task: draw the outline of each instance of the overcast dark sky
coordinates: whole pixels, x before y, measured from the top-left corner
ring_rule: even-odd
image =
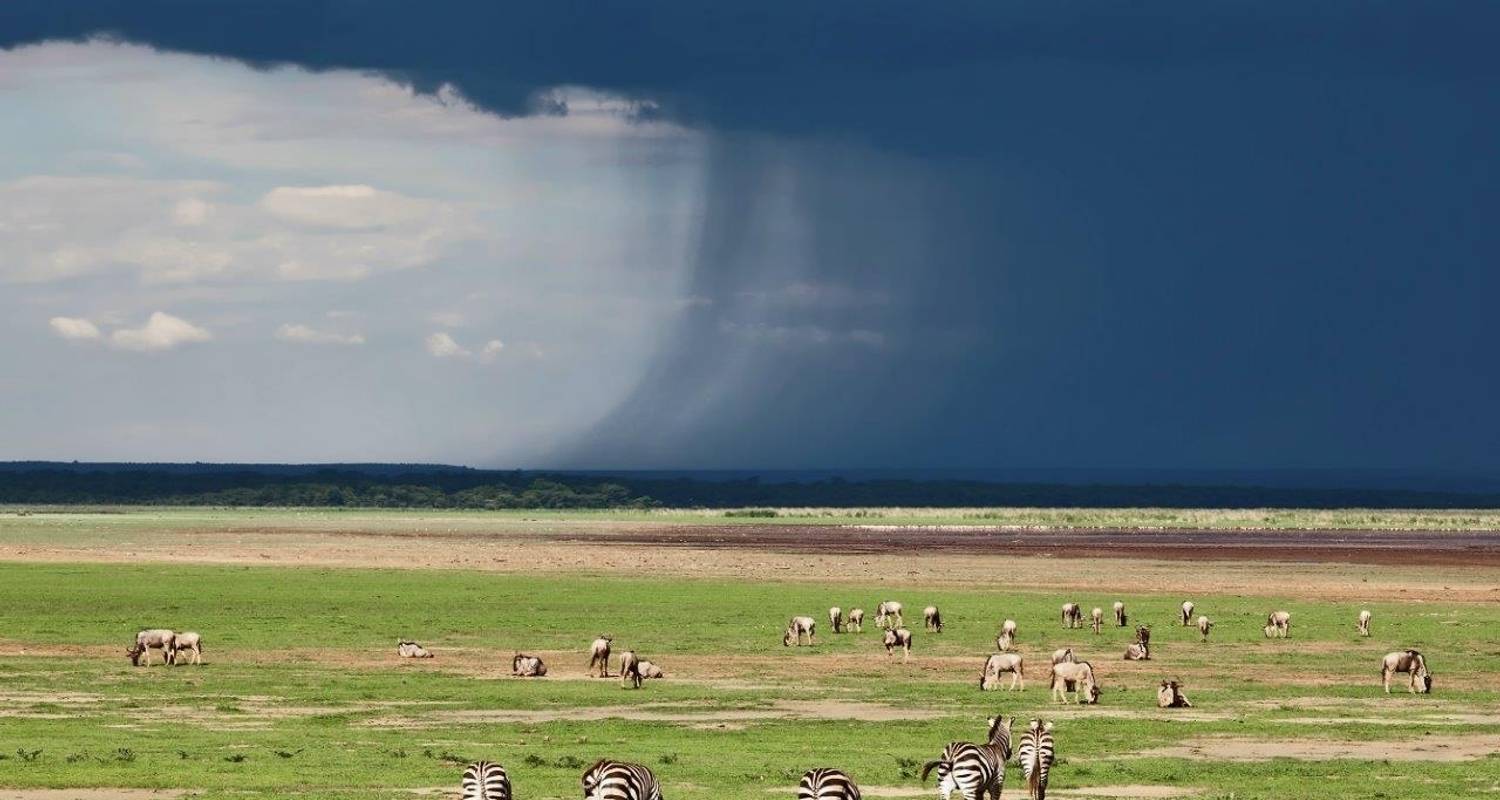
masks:
[[[437,403],[438,428],[450,402],[461,448],[374,453],[502,465],[622,467],[1073,467],[1250,468],[1307,467],[1500,468],[1500,187],[1496,151],[1500,136],[1500,6],[1474,2],[1172,3],[592,2],[496,3],[265,2],[11,2],[0,6],[0,47],[103,35],[168,51],[311,69],[365,71],[436,94],[446,85],[492,115],[576,114],[580,87],[620,99],[637,125],[670,124],[692,136],[701,170],[684,239],[687,275],[658,293],[679,299],[680,313],[649,328],[647,354],[618,369],[599,408],[547,423],[546,441],[512,445],[505,430],[468,422],[486,414],[485,386]],[[359,441],[327,445],[299,436],[264,450],[224,449],[295,461],[356,457]],[[485,256],[460,253],[421,267],[474,276],[485,274]],[[593,361],[544,376],[587,395]],[[555,222],[580,233],[598,228],[585,208]],[[139,458],[181,456],[144,438]],[[492,412],[524,426],[527,405]],[[328,412],[287,405],[287,416]],[[640,205],[667,202],[643,191]]]

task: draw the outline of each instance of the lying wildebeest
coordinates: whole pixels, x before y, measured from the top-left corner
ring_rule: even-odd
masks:
[[[398,640],[398,647],[397,652],[400,657],[425,659],[434,657],[435,656],[418,643],[414,641],[404,640]]]
[[[1136,641],[1128,647],[1123,657],[1127,661],[1142,660],[1150,660],[1150,640],[1151,632],[1149,626],[1138,625],[1136,629]]]
[[[1193,707],[1183,691],[1181,682],[1176,680],[1163,680],[1158,691],[1158,708],[1168,708]]]
[[[541,658],[527,654],[517,653],[513,658],[513,675],[519,677],[544,677],[547,673],[547,667]]]
[[[186,651],[191,654],[189,663],[196,665],[202,665],[202,639],[201,634],[194,632],[184,632],[176,635],[173,647],[173,664],[177,663],[179,656]]]
[[[664,671],[657,665],[652,662],[642,659],[639,663],[639,670],[643,679],[659,679],[664,678]]]
[[[1416,693],[1430,693],[1432,688],[1432,677],[1426,666],[1424,657],[1418,650],[1408,649],[1409,650],[1391,652],[1382,659],[1382,680],[1385,692],[1389,694],[1391,678],[1396,673],[1409,673],[1409,691]]]
[[[612,637],[601,635],[592,643],[587,674],[592,675],[596,664],[599,670],[598,678],[608,678],[608,665],[611,652]]]
[[[980,689],[985,691],[998,687],[1000,676],[1008,671],[1013,676],[1008,690],[1024,689],[1023,658],[1020,654],[1010,653],[996,653],[988,656],[982,668],[980,683]]]
[[[134,645],[126,651],[134,666],[150,665],[150,650],[162,650],[163,664],[173,664],[175,657],[175,643],[176,635],[173,631],[166,629],[149,629],[139,631]]]

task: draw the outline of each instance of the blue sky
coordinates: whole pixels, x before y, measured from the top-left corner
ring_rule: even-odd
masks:
[[[1060,4],[701,4],[287,3],[78,3],[68,12],[24,0],[0,9],[0,287],[2,457],[242,460],[440,460],[503,466],[834,467],[1500,468],[1496,229],[1500,62],[1489,43],[1500,13],[1469,3],[1174,4],[1102,9]]]

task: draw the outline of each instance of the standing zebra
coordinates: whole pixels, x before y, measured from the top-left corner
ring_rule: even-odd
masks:
[[[830,608],[828,612],[832,631],[836,634],[843,632],[843,625],[842,621],[843,613],[841,607],[835,606]]]
[[[855,782],[845,773],[837,769],[819,768],[805,772],[801,780],[798,792],[798,800],[860,800],[861,794]]]
[[[1116,601],[1112,604],[1117,627],[1127,627],[1127,617],[1125,604],[1121,601]]]
[[[601,759],[584,772],[581,781],[585,800],[662,800],[660,786],[654,773],[648,768],[641,765]]]
[[[947,800],[952,792],[958,791],[964,800],[981,800],[985,795],[997,799],[1001,796],[1005,775],[1005,764],[1011,754],[1011,717],[998,716],[988,721],[989,729],[986,744],[979,745],[968,742],[951,742],[946,746],[940,759],[924,764],[921,775],[923,782],[935,767],[938,774],[938,790],[940,800]]]
[[[506,771],[500,764],[486,761],[480,761],[469,765],[463,774],[461,782],[462,800],[511,800],[511,785]]]
[[[1049,772],[1055,758],[1055,750],[1053,734],[1054,724],[1034,718],[1020,737],[1017,748],[1017,757],[1027,783],[1028,793],[1032,800],[1045,800]]]

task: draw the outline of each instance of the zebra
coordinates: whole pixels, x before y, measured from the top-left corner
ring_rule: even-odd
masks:
[[[903,652],[903,661],[908,661],[910,656],[912,639],[912,633],[905,628],[887,629],[882,640],[889,658],[895,648],[900,647]]]
[[[1094,607],[1091,612],[1091,624],[1092,632],[1096,635],[1100,635],[1103,622],[1103,610],[1099,607]]]
[[[812,617],[802,616],[796,616],[789,619],[783,638],[783,646],[791,646],[794,642],[797,646],[802,646],[802,638],[805,633],[808,639],[808,644],[815,644],[815,621]]]
[[[582,774],[581,782],[585,800],[662,800],[661,788],[655,775],[648,767],[636,764],[601,759]]]
[[[902,604],[896,601],[883,601],[877,605],[876,624],[881,627],[888,629],[903,627]]]
[[[1191,620],[1195,606],[1192,601],[1184,601],[1181,606],[1180,613],[1181,625],[1185,627],[1190,625]]]
[[[798,800],[860,800],[861,794],[855,782],[843,771],[829,768],[818,768],[807,771],[802,777],[798,792]]]
[[[1372,617],[1372,613],[1368,610],[1361,610],[1358,615],[1356,624],[1359,634],[1364,637],[1370,636],[1370,624]]]
[[[981,800],[987,793],[990,798],[998,799],[1001,795],[1005,776],[1005,764],[1011,756],[1011,717],[998,716],[988,720],[987,744],[979,745],[968,742],[951,742],[946,746],[940,759],[926,763],[920,773],[923,783],[935,768],[938,775],[939,800],[947,800],[952,792],[957,791],[964,800]]]
[[[851,630],[854,632],[862,633],[862,628],[865,611],[860,608],[852,608],[849,612],[847,620],[846,630]]]
[[[830,608],[828,612],[832,630],[836,634],[844,632],[842,619],[843,615],[842,608],[835,606]]]
[[[591,676],[597,664],[600,678],[608,678],[608,665],[611,652],[611,645],[612,637],[601,635],[592,643],[588,671]]]
[[[621,688],[629,687],[636,689],[641,688],[643,678],[640,667],[640,661],[633,650],[628,650],[621,654],[620,667]]]
[[[463,773],[461,782],[462,800],[511,800],[512,795],[510,782],[507,772],[500,764],[487,761],[479,761],[469,765]]]
[[[935,606],[928,606],[923,610],[924,620],[924,627],[928,630],[938,633],[942,632],[943,625],[940,610]]]
[[[1082,611],[1077,603],[1069,602],[1062,605],[1061,616],[1062,622],[1065,628],[1077,628],[1082,626]]]
[[[1430,694],[1432,686],[1432,677],[1426,666],[1424,656],[1414,648],[1402,651],[1395,651],[1384,656],[1382,666],[1382,679],[1385,692],[1389,695],[1391,679],[1395,673],[1402,672],[1409,674],[1409,692]]]
[[[1017,747],[1017,758],[1026,781],[1029,797],[1033,800],[1045,800],[1049,773],[1055,758],[1055,747],[1053,733],[1053,722],[1033,719],[1021,734]]]
[[[1117,627],[1127,627],[1127,617],[1125,604],[1121,601],[1116,601],[1112,604]]]
[[[1277,611],[1268,615],[1267,623],[1263,631],[1266,638],[1285,638],[1289,637],[1289,632],[1291,613],[1284,611]]]

